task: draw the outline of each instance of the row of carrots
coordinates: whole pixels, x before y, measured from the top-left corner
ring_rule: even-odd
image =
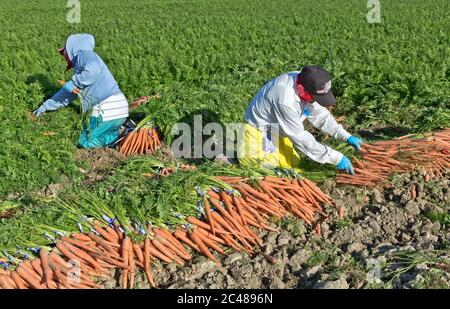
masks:
[[[387,181],[394,171],[398,173],[411,171],[419,169],[423,170],[425,174],[425,181],[429,181],[432,175],[443,177],[443,173],[450,168],[450,128],[441,131],[427,134],[422,138],[415,138],[414,135],[408,135],[395,139],[387,141],[380,141],[369,144],[364,144],[361,153],[362,159],[353,158],[355,169],[355,175],[343,174],[338,174],[336,178],[336,183],[360,186],[375,186],[381,182]]]
[[[112,269],[121,269],[120,285],[124,288],[133,288],[135,283],[135,275],[138,268],[142,269],[151,285],[156,288],[156,283],[150,270],[150,263],[156,260],[183,265],[192,259],[192,252],[199,252],[220,265],[219,259],[213,253],[226,254],[228,249],[253,254],[255,246],[262,246],[262,242],[256,230],[278,231],[270,226],[269,218],[280,219],[290,213],[310,224],[316,224],[319,217],[327,217],[322,205],[333,204],[332,199],[321,191],[313,182],[306,179],[291,179],[268,176],[258,180],[253,187],[246,178],[238,177],[216,176],[221,180],[230,184],[239,194],[223,191],[215,191],[211,190],[202,196],[202,200],[205,212],[201,218],[187,217],[189,228],[184,229],[180,227],[174,231],[148,226],[147,230],[148,236],[142,243],[134,243],[131,238],[124,234],[118,225],[104,226],[99,222],[95,222],[95,232],[73,234],[69,237],[62,237],[56,244],[55,248],[49,253],[42,249],[38,257],[32,261],[24,261],[14,271],[0,270],[0,288],[101,288],[92,277],[106,277]],[[68,262],[77,261],[80,271],[77,280],[70,280],[73,269]]]
[[[157,147],[161,145],[158,135],[158,133],[155,128],[145,126],[131,132],[127,134],[127,135],[120,144],[119,151],[121,154],[126,156],[140,154],[146,154],[150,153],[154,155],[156,151]]]

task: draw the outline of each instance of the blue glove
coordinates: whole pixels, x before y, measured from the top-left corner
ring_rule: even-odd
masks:
[[[340,170],[345,170],[347,173],[352,174],[354,175],[355,173],[352,165],[349,159],[344,155],[340,162],[338,163],[337,168]]]
[[[359,151],[361,150],[361,146],[360,145],[362,142],[362,140],[354,136],[350,136],[347,140],[347,143],[352,146]]]
[[[70,93],[72,93],[76,88],[75,84],[71,81],[67,82],[63,87],[63,89],[64,89]]]
[[[33,114],[37,117],[38,117],[45,112],[46,112],[46,109],[43,103],[41,106],[34,111],[33,110]]]

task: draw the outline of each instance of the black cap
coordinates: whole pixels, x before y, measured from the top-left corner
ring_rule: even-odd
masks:
[[[336,104],[336,99],[334,95],[331,90],[331,76],[328,71],[321,67],[317,66],[304,66],[298,76],[300,83],[304,86],[305,90],[309,92],[319,104],[325,107],[331,106]]]

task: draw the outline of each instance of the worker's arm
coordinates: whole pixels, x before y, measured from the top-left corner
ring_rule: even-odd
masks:
[[[61,108],[66,106],[78,97],[74,94],[68,91],[64,88],[61,88],[57,93],[53,95],[53,97],[47,100],[37,109],[34,112],[35,115],[38,116],[47,111],[53,111]]]
[[[273,104],[274,118],[279,125],[281,135],[288,137],[292,142],[297,152],[303,153],[313,160],[320,163],[329,163],[337,166],[343,157],[343,154],[335,150],[316,141],[313,135],[304,129],[300,115],[297,110],[290,105],[287,101],[294,98],[289,98],[289,95],[282,94],[287,90],[280,88],[273,99],[280,103]]]
[[[346,131],[341,125],[339,125],[333,116],[328,109],[322,106],[316,102],[309,104],[308,108],[310,111],[310,115],[306,118],[313,126],[323,132],[328,134],[337,140],[347,141],[347,139],[352,135]]]

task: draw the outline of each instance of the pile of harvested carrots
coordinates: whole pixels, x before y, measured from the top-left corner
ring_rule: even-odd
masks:
[[[150,268],[151,262],[157,259],[169,263],[173,262],[182,265],[193,258],[186,246],[219,264],[219,260],[213,253],[225,254],[227,249],[253,254],[255,246],[261,246],[262,242],[256,230],[277,230],[270,226],[269,217],[280,219],[290,213],[302,219],[309,224],[314,224],[320,216],[327,217],[322,207],[326,204],[333,204],[332,199],[321,191],[313,182],[306,179],[290,179],[267,176],[258,180],[254,186],[246,178],[238,177],[216,176],[221,180],[226,182],[232,186],[233,191],[211,190],[200,195],[205,210],[201,217],[187,217],[184,228],[180,227],[173,231],[148,226],[145,239],[140,243],[135,242],[116,224],[106,226],[99,222],[94,222],[94,229],[88,233],[76,233],[68,237],[60,237],[51,253],[42,248],[37,259],[23,261],[14,271],[0,270],[0,288],[52,288],[101,288],[92,278],[107,276],[110,270],[121,269],[121,287],[126,288],[134,288],[136,270],[140,268],[144,271],[151,286],[156,287]],[[78,268],[74,268],[70,263],[75,263]]]
[[[432,176],[438,176],[442,177],[444,172],[450,168],[450,128],[438,132],[425,134],[424,137],[418,138],[413,135],[409,135],[387,141],[380,141],[369,144],[364,144],[361,153],[362,160],[353,157],[356,175],[338,174],[336,179],[337,183],[360,186],[375,186],[381,182],[385,182],[394,172],[398,173],[412,171],[420,169],[424,172],[425,180],[429,180]]]
[[[126,156],[138,154],[146,154],[150,153],[154,155],[158,146],[161,144],[156,129],[150,126],[145,126],[140,128],[129,133],[123,140],[120,144],[119,151],[122,155],[126,155]]]

